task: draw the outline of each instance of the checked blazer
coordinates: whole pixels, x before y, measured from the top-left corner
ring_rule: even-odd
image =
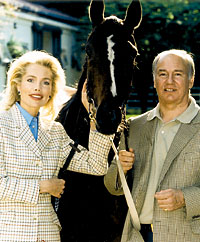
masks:
[[[58,175],[59,170],[63,165],[71,149],[69,145],[71,141],[61,124],[57,122],[48,123],[48,125],[39,120],[38,138],[36,142],[30,130],[28,125],[15,104],[10,110],[0,113],[0,242],[60,242],[60,224],[52,206],[50,194],[39,194],[39,181],[48,179]],[[103,135],[97,132],[91,131],[89,139],[89,151],[81,146],[77,146],[81,150],[80,154],[76,152],[68,168],[74,171],[97,175],[104,175],[107,171],[107,158],[110,147],[109,136]]]
[[[190,124],[181,124],[181,125],[171,145],[163,166],[158,183],[157,191],[171,188],[183,190],[186,206],[174,211],[163,211],[159,207],[155,198],[154,200],[153,223],[153,242],[200,242],[200,110]],[[133,178],[132,195],[138,214],[140,214],[144,201],[147,189],[153,151],[153,146],[157,122],[156,118],[148,122],[147,119],[149,112],[148,112],[134,119],[129,119],[129,137],[128,139],[129,147],[133,148],[135,153],[135,161],[132,173]],[[144,242],[139,232],[134,229],[131,220],[129,211],[128,212],[123,231],[121,242]],[[113,161],[104,180],[106,186],[110,193],[117,195],[123,194],[122,188],[116,187],[117,171],[116,162]],[[125,149],[123,137],[120,145],[120,149]]]

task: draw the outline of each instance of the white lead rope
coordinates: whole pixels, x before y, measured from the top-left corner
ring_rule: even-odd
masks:
[[[123,169],[119,160],[118,153],[112,138],[110,138],[113,150],[114,150],[115,156],[117,163],[119,174],[121,181],[124,193],[129,209],[132,220],[133,225],[135,228],[136,229],[140,231],[141,227],[137,211],[136,210],[134,202],[126,180]]]

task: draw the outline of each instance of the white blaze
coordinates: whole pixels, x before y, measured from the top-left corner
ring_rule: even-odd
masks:
[[[115,53],[112,47],[113,47],[115,43],[110,39],[114,36],[113,35],[109,35],[111,36],[107,37],[108,51],[108,59],[110,62],[110,70],[112,83],[111,86],[111,90],[113,97],[117,95],[116,84],[115,82],[114,69],[113,61],[115,57]]]

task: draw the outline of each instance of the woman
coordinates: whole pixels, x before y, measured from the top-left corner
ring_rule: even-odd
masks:
[[[0,114],[0,241],[3,242],[43,242],[56,242],[60,241],[60,224],[51,203],[51,195],[59,198],[62,194],[65,184],[64,180],[56,178],[60,169],[63,165],[71,149],[70,142],[72,142],[68,136],[60,123],[53,121],[59,111],[56,108],[56,99],[59,89],[64,87],[65,83],[64,73],[57,59],[46,53],[39,51],[33,51],[25,54],[13,62],[8,70],[7,81],[7,87],[0,105],[2,110]],[[89,151],[78,145],[80,152],[76,152],[68,168],[74,171],[98,175],[106,174],[107,168],[107,157],[110,147],[109,137],[91,130],[90,135],[90,144]]]

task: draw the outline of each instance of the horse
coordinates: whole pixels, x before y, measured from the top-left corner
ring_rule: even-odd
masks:
[[[104,17],[105,5],[103,0],[91,0],[89,8],[89,15],[92,25],[92,30],[88,37],[85,47],[86,55],[82,73],[78,83],[77,91],[67,103],[65,103],[59,114],[57,121],[61,122],[67,133],[74,141],[74,149],[72,149],[68,163],[76,150],[76,146],[79,144],[88,149],[88,140],[91,120],[95,122],[97,131],[107,135],[115,133],[115,138],[119,132],[119,127],[124,127],[123,125],[125,118],[125,105],[128,99],[133,79],[133,72],[135,64],[135,59],[138,54],[137,46],[134,37],[134,30],[139,27],[142,17],[142,9],[139,0],[133,0],[127,9],[125,17],[123,20],[115,16]],[[59,177],[66,179],[66,187],[61,199],[60,199],[57,213],[63,228],[61,232],[61,237],[62,241],[75,242],[83,241],[92,242],[110,242],[120,236],[127,208],[123,206],[116,212],[116,207],[118,203],[115,198],[109,194],[104,186],[102,176],[94,176],[68,171],[66,165],[60,172]],[[81,101],[81,94],[83,86],[87,79],[87,95],[89,103],[89,115]],[[124,197],[121,198],[121,204],[125,203]],[[111,160],[113,156],[112,151],[108,159]],[[119,141],[119,136],[117,137],[115,142]]]

